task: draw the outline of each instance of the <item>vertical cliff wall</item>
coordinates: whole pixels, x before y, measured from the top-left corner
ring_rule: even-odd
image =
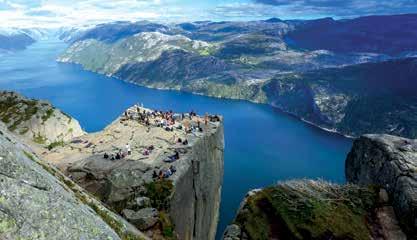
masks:
[[[223,123],[219,123],[218,127],[210,130],[202,137],[197,139],[193,144],[191,148],[191,153],[180,167],[184,173],[174,180],[175,189],[171,204],[170,212],[177,232],[181,239],[187,240],[191,239],[206,240],[211,240],[215,238],[216,231],[217,227],[223,177],[224,147],[224,136]]]
[[[386,189],[392,202],[395,211],[405,231],[415,239],[417,236],[417,140],[413,140],[387,135],[365,135],[355,141],[352,149],[346,161],[346,177],[349,182],[364,185],[375,185]]]

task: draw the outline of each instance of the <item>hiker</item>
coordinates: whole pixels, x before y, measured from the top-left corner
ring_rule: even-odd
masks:
[[[209,119],[208,114],[207,112],[205,115],[204,122],[205,120],[205,124],[207,127]]]
[[[110,156],[106,153],[104,153],[104,159],[108,159],[109,157]]]
[[[184,145],[188,145],[188,140],[186,139],[181,143]]]
[[[153,179],[156,179],[158,176],[155,170],[154,169],[152,176]]]
[[[148,149],[145,149],[143,153],[144,156],[148,156],[150,153]]]
[[[111,156],[110,160],[113,161],[115,160],[115,158],[114,154],[111,154]]]
[[[169,168],[172,173],[175,173],[177,171],[175,167],[172,165],[171,164],[170,168]]]
[[[167,170],[165,170],[164,173],[164,178],[168,178],[173,174],[171,170],[169,169]]]
[[[180,158],[179,153],[178,151],[175,151],[175,154],[168,157],[169,158],[163,161],[165,162],[169,162],[167,163],[173,162],[179,159]]]
[[[116,155],[115,159],[118,160],[122,159],[121,158],[121,156],[119,152],[116,154]]]
[[[127,152],[127,155],[131,155],[131,149],[129,144],[127,142],[125,147]]]

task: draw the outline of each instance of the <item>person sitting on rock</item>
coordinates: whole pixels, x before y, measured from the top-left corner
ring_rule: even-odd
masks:
[[[118,153],[116,155],[115,159],[118,160],[120,160],[122,156],[121,155],[118,151]]]
[[[152,178],[154,179],[158,178],[158,173],[157,175],[156,171],[153,171]]]
[[[171,170],[169,169],[164,171],[164,176],[162,177],[167,178],[168,178],[173,174]]]
[[[148,149],[145,149],[143,153],[144,156],[148,156],[150,153]]]
[[[181,138],[178,138],[177,143],[182,143],[183,142]]]
[[[180,158],[179,153],[178,151],[175,151],[175,154],[168,157],[169,158],[163,161],[165,162],[173,162],[179,159]]]
[[[177,171],[175,167],[176,166],[171,165],[170,168],[169,168],[172,173],[175,173]]]
[[[159,171],[158,177],[161,181],[164,177],[164,172],[163,171]]]
[[[115,158],[114,154],[111,154],[110,160],[113,161],[115,160]]]
[[[188,145],[188,140],[186,139],[181,143],[184,145]]]
[[[104,159],[108,159],[109,157],[110,156],[106,153],[104,153]]]

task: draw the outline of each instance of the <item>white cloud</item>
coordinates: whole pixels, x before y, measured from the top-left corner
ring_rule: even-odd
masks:
[[[329,16],[334,17],[346,17],[371,14],[391,14],[417,12],[417,0],[285,0],[0,0],[0,27],[49,27],[72,26],[99,23],[113,21],[133,21],[142,20],[179,22],[184,21],[211,20],[238,20],[261,19],[276,17],[286,19],[293,18],[313,18]]]

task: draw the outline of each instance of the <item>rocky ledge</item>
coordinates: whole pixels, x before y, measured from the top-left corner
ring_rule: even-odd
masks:
[[[357,240],[380,239],[407,239],[401,230],[384,192],[372,187],[361,187],[354,185],[340,185],[328,183],[323,181],[298,180],[285,182],[260,190],[256,190],[249,193],[243,202],[234,223],[227,228],[224,234],[223,240],[282,239],[348,239]]]
[[[61,111],[53,107],[49,102],[29,99],[14,92],[0,91],[0,121],[4,123],[7,126],[8,130],[18,135],[20,139],[48,147],[52,147],[58,145],[75,137],[82,136],[84,132],[79,125],[78,121]]]
[[[365,135],[355,141],[352,150],[349,154],[346,163],[346,177],[349,182],[361,185],[372,185],[381,187],[386,189],[393,204],[397,216],[401,216],[400,221],[403,228],[413,239],[417,238],[417,141],[388,135]]]
[[[45,160],[59,167],[65,174],[116,212],[121,215],[153,239],[214,239],[217,227],[223,172],[223,162],[224,140],[222,119],[218,116],[210,116],[200,117],[195,114],[175,114],[171,112],[159,112],[135,106],[128,110],[101,132],[83,135],[50,150],[38,152]]]

